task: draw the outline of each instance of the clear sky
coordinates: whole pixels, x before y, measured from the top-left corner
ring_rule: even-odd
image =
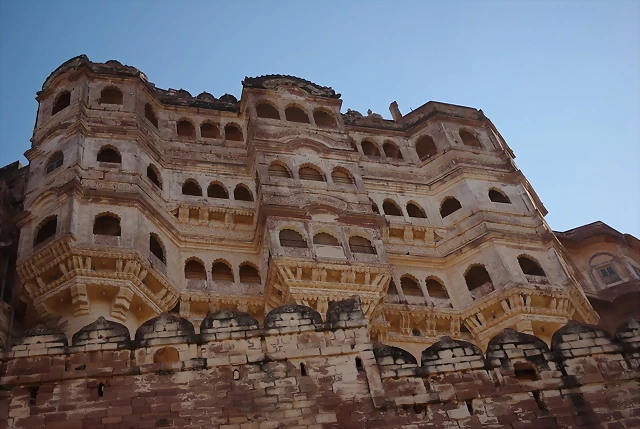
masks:
[[[349,108],[365,113],[368,108],[389,118],[388,105],[396,99],[403,114],[431,100],[482,108],[517,155],[516,161],[538,193],[549,212],[547,219],[553,229],[562,231],[600,219],[618,230],[640,236],[640,1],[434,1],[232,1],[89,1],[1,0],[0,5],[0,166],[19,159],[29,147],[37,108],[34,98],[46,77],[65,60],[84,52],[92,61],[116,60],[140,68],[158,87],[184,88],[195,95],[205,90],[218,96],[228,92],[239,97],[243,77],[274,73],[292,74],[332,88],[343,94],[343,113]]]

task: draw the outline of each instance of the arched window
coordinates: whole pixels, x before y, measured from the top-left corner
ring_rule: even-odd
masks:
[[[521,268],[523,273],[526,275],[541,276],[546,277],[546,274],[542,268],[539,263],[528,257],[524,256],[518,256],[518,262]]]
[[[96,158],[98,162],[114,163],[121,164],[121,156],[117,149],[113,147],[109,146],[103,146],[99,151]]]
[[[417,154],[421,161],[423,161],[437,154],[437,148],[433,139],[431,136],[426,135],[419,138],[416,143],[416,150]]]
[[[123,95],[121,91],[115,87],[111,86],[103,89],[100,96],[99,103],[102,104],[106,104],[123,105]]]
[[[289,170],[286,166],[274,162],[269,165],[268,172],[270,177],[274,177],[291,178],[291,174]]]
[[[376,254],[375,249],[372,244],[369,240],[363,237],[357,236],[353,236],[349,238],[349,246],[352,253],[369,254]]]
[[[240,266],[239,273],[241,283],[254,284],[261,284],[261,278],[259,272],[255,267],[248,263],[245,263]]]
[[[332,235],[329,234],[324,232],[321,232],[313,236],[313,244],[321,245],[336,246],[340,246],[338,239]]]
[[[189,179],[183,184],[182,189],[182,194],[185,195],[198,196],[202,196],[202,191],[200,186],[196,181],[192,179]]]
[[[121,235],[120,219],[113,215],[109,214],[104,214],[96,217],[94,221],[93,228],[93,234],[96,235],[117,236]]]
[[[189,121],[187,120],[180,120],[179,122],[178,120],[176,127],[177,135],[183,137],[195,138],[195,128],[193,124]]]
[[[345,169],[340,167],[336,167],[332,172],[331,176],[334,183],[337,184],[354,185],[353,179],[350,173]]]
[[[145,117],[154,127],[158,128],[158,121],[155,114],[153,109],[149,103],[148,103],[146,104],[145,105]]]
[[[443,284],[437,280],[429,277],[426,281],[426,287],[428,293],[431,298],[440,299],[450,299],[447,291]]]
[[[296,231],[289,229],[282,229],[279,234],[279,241],[281,246],[284,247],[303,248],[307,248],[307,244],[301,234]]]
[[[373,212],[377,214],[380,214],[377,204],[371,200],[370,199],[371,203],[371,207]]]
[[[56,114],[70,105],[70,93],[69,91],[65,91],[60,94],[57,97],[53,105],[52,110],[52,116]]]
[[[396,285],[393,279],[391,279],[387,291],[387,295],[396,295],[396,297],[398,293]]]
[[[242,141],[244,140],[242,131],[239,127],[233,124],[229,124],[225,126],[225,136],[226,140],[233,141]]]
[[[383,149],[385,154],[387,158],[396,159],[402,160],[403,158],[400,150],[398,146],[391,142],[385,142],[383,145]]]
[[[157,259],[166,264],[165,252],[160,240],[159,239],[156,234],[152,233],[151,232],[149,240],[149,249],[152,255],[154,255]]]
[[[37,245],[41,243],[54,236],[55,236],[57,229],[57,216],[53,216],[45,221],[37,230],[34,241],[34,245]]]
[[[202,138],[206,138],[219,139],[220,137],[220,132],[218,127],[214,124],[208,122],[204,122],[206,123],[201,124],[200,130],[201,136]]]
[[[374,157],[380,157],[381,155],[379,150],[377,146],[373,142],[366,140],[365,140],[361,142],[361,144],[362,150],[364,155]]]
[[[479,288],[486,284],[492,284],[492,281],[487,271],[484,266],[480,265],[475,265],[470,268],[465,275],[465,281],[469,291]]]
[[[61,151],[57,151],[50,156],[47,162],[46,168],[45,170],[47,174],[55,170],[63,165],[64,159],[63,153]]]
[[[383,210],[386,215],[399,216],[403,216],[401,210],[395,202],[391,200],[385,200],[383,203]]]
[[[448,216],[458,210],[462,208],[462,207],[458,200],[452,197],[447,197],[444,201],[441,206],[440,211],[441,217],[444,218]]]
[[[222,282],[234,282],[234,277],[233,272],[230,266],[226,262],[222,261],[215,261],[212,267],[212,280]]]
[[[401,287],[403,292],[405,296],[413,296],[424,297],[422,290],[416,280],[409,276],[404,276],[400,278],[401,282]]]
[[[306,112],[300,108],[295,106],[290,106],[285,109],[285,116],[288,121],[292,122],[305,123],[309,123],[309,118]]]
[[[207,189],[207,196],[211,198],[228,199],[229,197],[228,192],[224,186],[218,183],[213,182],[209,185]]]
[[[275,119],[280,120],[280,116],[279,112],[276,107],[268,103],[261,103],[256,106],[256,113],[259,118],[264,118]]]
[[[323,175],[320,171],[313,167],[308,166],[304,166],[299,169],[299,176],[301,180],[317,181],[324,182],[325,180]]]
[[[186,262],[184,270],[185,275],[185,279],[192,280],[190,279],[199,280],[206,280],[206,273],[204,265],[200,261],[195,259],[191,259]]]
[[[416,218],[426,218],[426,216],[424,212],[417,204],[411,202],[409,203],[408,203],[406,207],[407,211],[409,217]]]
[[[316,125],[320,127],[327,127],[336,128],[336,122],[335,117],[331,114],[323,110],[315,110],[313,114]]]
[[[179,353],[177,349],[173,347],[164,347],[157,350],[154,354],[154,363],[175,363],[180,361]]]
[[[243,184],[239,184],[235,187],[234,192],[234,199],[238,201],[254,201],[253,196],[250,190]]]
[[[466,130],[459,130],[459,135],[464,145],[465,145],[473,147],[481,148],[482,146],[476,136],[470,132]]]
[[[155,166],[151,164],[147,167],[147,178],[160,189],[162,189],[162,184],[159,172]]]
[[[510,203],[510,199],[503,193],[500,191],[494,189],[490,189],[488,195],[489,197],[492,202],[508,204]]]

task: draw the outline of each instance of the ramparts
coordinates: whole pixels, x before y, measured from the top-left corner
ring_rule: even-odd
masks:
[[[173,314],[163,314],[141,325],[132,340],[125,326],[101,318],[77,332],[69,342],[63,333],[45,327],[29,330],[1,355],[0,428],[142,428],[165,427],[242,429],[287,428],[498,428],[502,429],[589,428],[623,429],[640,426],[640,324],[632,320],[619,328],[615,338],[597,327],[572,323],[554,333],[551,349],[540,339],[508,329],[491,340],[485,355],[476,345],[446,337],[422,352],[420,366],[414,356],[399,348],[371,343],[358,298],[330,304],[325,320],[312,308],[296,305],[284,305],[267,314],[262,328],[251,315],[225,310],[206,316],[198,332],[190,322]]]

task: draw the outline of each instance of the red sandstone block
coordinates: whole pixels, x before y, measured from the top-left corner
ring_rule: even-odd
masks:
[[[111,417],[112,416],[120,416],[131,415],[133,412],[131,405],[127,405],[129,406],[109,407],[109,408],[107,412],[107,415]],[[105,423],[103,417],[103,423]]]

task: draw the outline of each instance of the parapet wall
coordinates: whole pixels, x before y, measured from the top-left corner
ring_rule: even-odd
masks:
[[[255,428],[478,428],[640,428],[640,325],[633,320],[619,328],[615,338],[597,327],[571,323],[554,334],[551,349],[537,337],[507,330],[492,339],[485,354],[475,345],[446,337],[423,351],[420,366],[413,355],[399,348],[371,343],[358,298],[330,304],[324,323],[319,313],[307,306],[282,305],[267,315],[262,329],[251,315],[225,310],[206,316],[197,335],[189,320],[165,313],[141,325],[132,340],[125,326],[101,318],[77,332],[69,345],[64,334],[44,327],[29,331],[1,355],[0,428],[86,428],[163,427],[244,429]]]

